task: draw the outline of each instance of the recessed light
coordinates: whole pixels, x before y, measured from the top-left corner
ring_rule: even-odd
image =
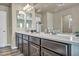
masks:
[[[58,6],[59,6],[59,7],[64,5],[64,3],[57,3],[59,4],[55,4]]]

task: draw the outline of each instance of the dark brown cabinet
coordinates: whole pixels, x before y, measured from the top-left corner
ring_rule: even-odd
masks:
[[[20,51],[25,55],[23,56],[70,56],[71,54],[71,45],[69,44],[60,42],[47,39],[39,38],[40,37],[35,37],[24,34],[17,33],[16,36],[16,45]]]
[[[46,48],[56,52],[60,54],[61,55],[65,55],[63,56],[68,55],[68,45],[66,44],[54,41],[43,39],[41,41],[41,45]]]
[[[23,52],[22,47],[23,49],[22,45],[23,41],[22,43],[22,38],[19,37],[18,39],[19,39],[18,43],[18,47],[21,52]]]
[[[23,54],[26,56],[28,56],[28,41],[24,40],[23,40]]]
[[[16,37],[16,46],[19,50],[19,43],[18,45],[19,41],[18,33],[15,33]]]
[[[30,42],[30,56],[40,56],[40,47]]]
[[[30,56],[40,56],[40,39],[39,38],[30,36],[29,41],[30,45],[29,43],[30,47]]]
[[[28,42],[28,36],[24,34],[23,35],[23,40],[27,40]]]
[[[30,36],[29,41],[34,43],[38,45],[40,45],[40,38]]]
[[[22,39],[23,37],[23,52],[24,56],[28,56],[29,52],[27,51],[29,51],[29,47],[28,42],[29,44],[28,40],[28,36],[24,34],[23,35]]]
[[[61,56],[49,50],[42,48],[41,52],[41,56]]]

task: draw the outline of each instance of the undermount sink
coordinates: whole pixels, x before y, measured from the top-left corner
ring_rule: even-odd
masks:
[[[59,36],[71,37],[75,36],[76,35],[70,34],[56,34]]]

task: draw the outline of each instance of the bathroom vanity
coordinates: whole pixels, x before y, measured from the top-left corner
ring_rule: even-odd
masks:
[[[64,34],[60,35],[49,34],[43,33],[37,33],[23,32],[16,32],[16,45],[19,50],[26,56],[79,56],[79,38],[74,36],[75,35],[62,35]]]

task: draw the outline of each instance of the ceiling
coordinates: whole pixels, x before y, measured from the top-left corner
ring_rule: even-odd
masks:
[[[0,3],[0,5],[9,6],[12,4],[10,3]]]
[[[61,11],[75,6],[79,6],[79,3],[30,3],[30,5],[34,6],[36,12],[38,12],[38,13],[47,11],[54,12]],[[19,5],[23,8],[27,3],[17,3],[17,5]],[[12,4],[8,3],[0,3],[0,5],[10,6]],[[59,6],[60,5],[62,6]]]
[[[42,12],[46,11],[55,12],[63,10],[70,8],[74,6],[78,6],[79,4],[79,3],[37,3],[39,4],[35,4],[34,6],[36,10],[36,12]]]

